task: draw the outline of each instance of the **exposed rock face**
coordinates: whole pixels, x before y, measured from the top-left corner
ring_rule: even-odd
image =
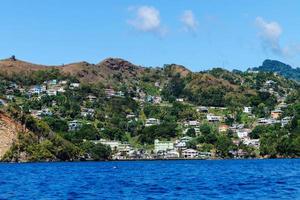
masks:
[[[0,114],[0,160],[3,156],[9,149],[13,143],[13,142],[17,140],[17,136],[19,131],[21,131],[22,127],[17,123],[9,117],[1,113]]]

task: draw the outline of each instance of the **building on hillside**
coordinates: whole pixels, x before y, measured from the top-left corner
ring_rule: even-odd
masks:
[[[191,139],[192,141],[192,137],[186,136],[185,136],[181,138],[175,142],[175,148],[180,149],[185,149],[187,145],[187,144]]]
[[[124,97],[125,95],[126,94],[122,91],[117,91],[115,95],[115,96],[120,97]]]
[[[199,158],[204,159],[208,159],[212,157],[212,153],[210,152],[199,152],[198,155]]]
[[[209,111],[207,107],[203,106],[199,106],[196,110],[197,112],[208,113],[208,111]]]
[[[198,155],[198,151],[193,149],[186,149],[182,151],[181,154],[183,158],[196,158]]]
[[[247,138],[249,133],[252,131],[249,129],[239,129],[241,130],[237,130],[236,133],[238,137],[238,138],[242,139],[243,138]]]
[[[162,102],[162,98],[159,96],[154,96],[153,99],[153,103],[156,104],[160,104]]]
[[[280,110],[288,107],[288,104],[284,103],[286,102],[281,102],[281,103],[277,105],[277,109],[279,109]]]
[[[277,123],[281,123],[280,122],[279,120],[271,119],[264,118],[260,118],[257,120],[257,124],[260,125],[272,125]]]
[[[53,89],[49,89],[46,91],[48,96],[56,96],[57,94],[57,90]]]
[[[189,120],[191,121],[184,122],[184,126],[186,127],[190,126],[191,127],[195,127],[199,126],[200,123],[198,121],[194,120]]]
[[[225,124],[223,124],[219,126],[219,132],[222,133],[227,132],[229,128],[229,126]]]
[[[116,93],[114,89],[105,89],[105,93],[107,97],[112,97],[116,95]]]
[[[35,87],[34,85],[31,89],[30,87],[29,93],[32,94],[37,94],[38,95],[46,91],[46,87],[45,86],[37,85]]]
[[[248,146],[252,146],[258,148],[260,146],[260,142],[259,139],[254,139],[246,138],[242,140],[243,144],[244,144]]]
[[[75,120],[71,121],[68,123],[68,125],[69,129],[67,130],[72,131],[76,131],[80,129],[81,127],[81,123],[79,121]]]
[[[243,112],[249,114],[253,113],[252,112],[252,107],[244,107],[244,108]]]
[[[174,145],[173,142],[169,141],[159,141],[157,138],[154,142],[154,152],[156,153],[160,151],[165,151],[174,149]]]
[[[172,159],[179,158],[180,155],[179,154],[176,150],[170,150],[166,152],[166,158],[170,159],[174,158]]]
[[[83,108],[81,112],[81,116],[84,117],[94,117],[95,111],[94,109],[88,108]]]
[[[184,102],[184,99],[182,98],[177,98],[176,101],[179,102]]]
[[[288,124],[292,119],[292,117],[283,117],[285,118],[281,119],[281,126],[284,127],[284,126],[288,125]]]
[[[210,122],[220,122],[221,121],[221,117],[219,116],[218,116],[211,114],[207,114],[207,120]]]
[[[283,112],[279,109],[277,109],[272,111],[271,112],[271,118],[276,119],[280,118]]]
[[[146,119],[145,127],[146,126],[147,127],[155,125],[159,125],[160,124],[160,120],[155,118],[150,118]]]
[[[80,83],[70,83],[69,89],[70,88],[72,90],[76,89],[80,87]]]
[[[86,97],[88,100],[88,101],[93,103],[94,102],[97,100],[97,97],[93,95],[89,95]]]

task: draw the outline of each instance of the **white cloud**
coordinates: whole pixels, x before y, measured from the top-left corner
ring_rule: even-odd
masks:
[[[133,19],[129,20],[128,21],[129,24],[137,30],[139,31],[146,32],[151,32],[157,34],[161,36],[165,35],[167,31],[161,24],[160,13],[155,7],[149,6],[142,6],[138,7],[134,7],[129,10],[133,12],[134,12],[135,16]]]
[[[194,13],[190,10],[185,10],[181,16],[180,21],[183,23],[185,31],[188,31],[195,32],[197,28],[199,23],[198,22],[195,16],[194,17]]]
[[[269,22],[264,19],[261,17],[257,17],[255,21],[255,23],[259,31],[259,36],[261,39],[263,47],[267,50],[270,51],[275,54],[283,56],[292,56],[296,54],[298,52],[300,52],[300,46],[296,44],[289,45],[285,46],[281,46],[280,41],[283,31],[283,30],[279,23],[275,21],[271,21]]]

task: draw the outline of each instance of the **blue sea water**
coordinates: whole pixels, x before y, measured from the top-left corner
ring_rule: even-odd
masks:
[[[201,160],[155,161],[86,162],[54,163],[3,164],[0,164],[0,199],[194,199],[300,199],[300,159],[281,159],[279,160]]]

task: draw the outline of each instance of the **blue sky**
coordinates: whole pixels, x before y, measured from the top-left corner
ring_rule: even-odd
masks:
[[[242,70],[259,65],[267,58],[280,60],[295,66],[300,66],[300,16],[299,12],[300,4],[299,0],[180,0],[173,1],[161,0],[112,0],[108,1],[90,0],[85,1],[79,0],[2,0],[1,4],[0,21],[0,58],[6,58],[13,54],[20,59],[43,64],[63,64],[85,60],[92,63],[97,63],[107,57],[120,57],[128,60],[136,64],[147,66],[159,66],[170,63],[182,64],[194,71],[198,71],[215,67],[224,67],[228,69],[238,69]]]

